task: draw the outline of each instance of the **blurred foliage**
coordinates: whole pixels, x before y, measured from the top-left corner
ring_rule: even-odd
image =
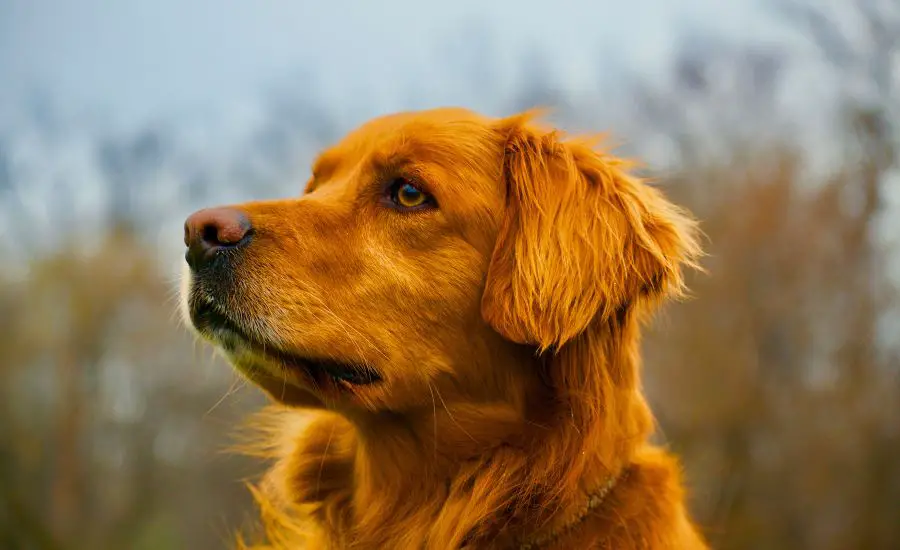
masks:
[[[875,328],[888,323],[897,312],[893,286],[885,278],[881,262],[884,252],[873,245],[870,215],[846,209],[846,194],[860,184],[859,174],[850,171],[805,186],[803,169],[788,147],[751,156],[744,161],[690,172],[689,177],[732,187],[705,199],[700,213],[710,240],[707,274],[692,277],[693,300],[667,311],[646,342],[647,386],[667,441],[683,456],[694,493],[695,507],[717,548],[895,548],[900,540],[900,462],[900,357],[896,335],[883,342]],[[871,262],[879,266],[870,272],[863,267]]]
[[[708,236],[707,274],[691,276],[692,299],[666,309],[645,340],[645,385],[659,420],[661,439],[683,456],[696,516],[718,549],[900,549],[900,309],[897,302],[896,223],[889,192],[898,186],[897,71],[900,9],[888,2],[849,0],[822,5],[791,0],[772,0],[777,16],[802,31],[836,95],[836,109],[827,113],[835,144],[826,156],[791,139],[805,121],[787,118],[777,100],[789,87],[793,53],[696,35],[678,50],[664,83],[631,82],[632,141],[669,147],[658,183],[699,217]],[[46,212],[56,238],[49,252],[32,236],[44,229],[22,209],[30,184],[0,141],[0,195],[13,246],[25,251],[26,267],[0,266],[0,548],[15,550],[223,548],[239,525],[253,520],[254,512],[240,479],[256,474],[260,466],[221,451],[229,444],[232,428],[262,403],[261,395],[239,382],[228,366],[198,345],[177,320],[174,284],[158,260],[176,257],[153,243],[158,223],[209,203],[243,196],[221,181],[238,181],[255,196],[296,191],[304,159],[339,133],[318,98],[273,94],[268,121],[253,137],[239,163],[205,166],[165,127],[145,129],[126,139],[102,135],[92,146],[109,201],[91,216],[72,214],[78,187],[62,176]],[[577,102],[554,87],[549,61],[532,52],[525,55],[520,86],[506,102],[507,110],[551,101],[565,123],[582,125],[603,100]],[[473,45],[453,68],[461,81],[481,83],[491,64]],[[161,193],[162,180],[182,183],[174,192]],[[475,31],[475,43],[487,47],[491,38]]]
[[[228,444],[228,431],[261,400],[252,398],[211,410],[235,382],[227,366],[202,355],[177,320],[172,286],[161,276],[146,248],[126,226],[116,226],[92,248],[70,242],[56,254],[33,261],[28,278],[3,284],[0,299],[4,337],[0,354],[0,437],[4,442],[0,472],[0,547],[7,549],[186,548],[216,548],[215,537],[225,540],[250,501],[236,480],[253,472],[240,458],[217,452]]]

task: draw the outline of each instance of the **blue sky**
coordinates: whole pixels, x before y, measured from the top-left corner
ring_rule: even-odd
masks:
[[[0,8],[0,104],[13,105],[35,89],[44,90],[65,108],[98,110],[125,121],[135,122],[175,111],[217,110],[251,100],[284,79],[308,78],[318,92],[339,106],[363,99],[378,111],[405,107],[405,90],[412,87],[437,101],[454,99],[453,63],[460,57],[482,54],[466,48],[467,34],[474,28],[491,39],[488,54],[499,71],[498,82],[509,83],[518,56],[527,49],[540,51],[569,90],[595,90],[602,84],[603,62],[652,75],[664,67],[678,34],[698,27],[728,36],[758,38],[770,34],[770,26],[757,4],[748,0],[659,0],[542,2],[461,0],[429,3],[403,0],[389,2],[361,1],[212,0],[192,1],[159,0],[2,0]]]

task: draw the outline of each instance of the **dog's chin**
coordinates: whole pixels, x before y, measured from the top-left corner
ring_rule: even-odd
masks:
[[[280,370],[278,366],[263,362],[258,358],[247,353],[234,353],[226,351],[226,356],[231,364],[247,379],[265,392],[270,398],[279,403],[287,406],[299,408],[326,408],[322,397],[318,395],[315,390],[293,377],[288,373],[272,374]]]
[[[369,367],[328,358],[316,357],[291,353],[252,334],[231,317],[213,305],[190,297],[186,307],[190,323],[199,334],[221,348],[231,363],[249,380],[257,385],[278,402],[295,407],[325,407],[324,402],[349,394],[362,387],[377,384],[382,380],[377,371]]]

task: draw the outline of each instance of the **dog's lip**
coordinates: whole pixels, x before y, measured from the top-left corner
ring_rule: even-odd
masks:
[[[305,372],[318,381],[321,375],[326,375],[335,381],[354,386],[362,386],[379,382],[382,377],[371,367],[344,362],[328,358],[316,358],[292,354],[270,344],[266,344],[251,336],[240,324],[211,304],[194,304],[190,311],[191,320],[198,330],[217,340],[225,349],[238,347],[237,340],[240,346],[248,348],[255,354],[274,360],[288,368]]]

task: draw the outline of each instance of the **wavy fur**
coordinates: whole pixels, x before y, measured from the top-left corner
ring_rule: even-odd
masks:
[[[384,383],[340,393],[303,385],[290,373],[258,361],[233,360],[243,372],[278,372],[291,387],[305,387],[311,397],[266,412],[251,427],[263,440],[244,447],[274,463],[255,489],[266,532],[257,549],[512,548],[538,535],[561,531],[552,548],[706,548],[687,516],[677,460],[647,442],[654,422],[640,390],[640,325],[658,303],[683,293],[683,268],[695,266],[700,253],[696,223],[657,190],[627,172],[628,163],[535,123],[533,111],[497,121],[454,108],[375,119],[320,156],[303,199],[239,205],[252,221],[257,239],[241,260],[231,305],[275,346],[309,353],[325,351],[381,369]],[[400,217],[366,207],[372,184],[399,163],[427,183],[438,200],[439,212]],[[612,479],[618,480],[602,504],[574,528],[566,527],[591,493]],[[277,388],[262,386],[278,400]]]

